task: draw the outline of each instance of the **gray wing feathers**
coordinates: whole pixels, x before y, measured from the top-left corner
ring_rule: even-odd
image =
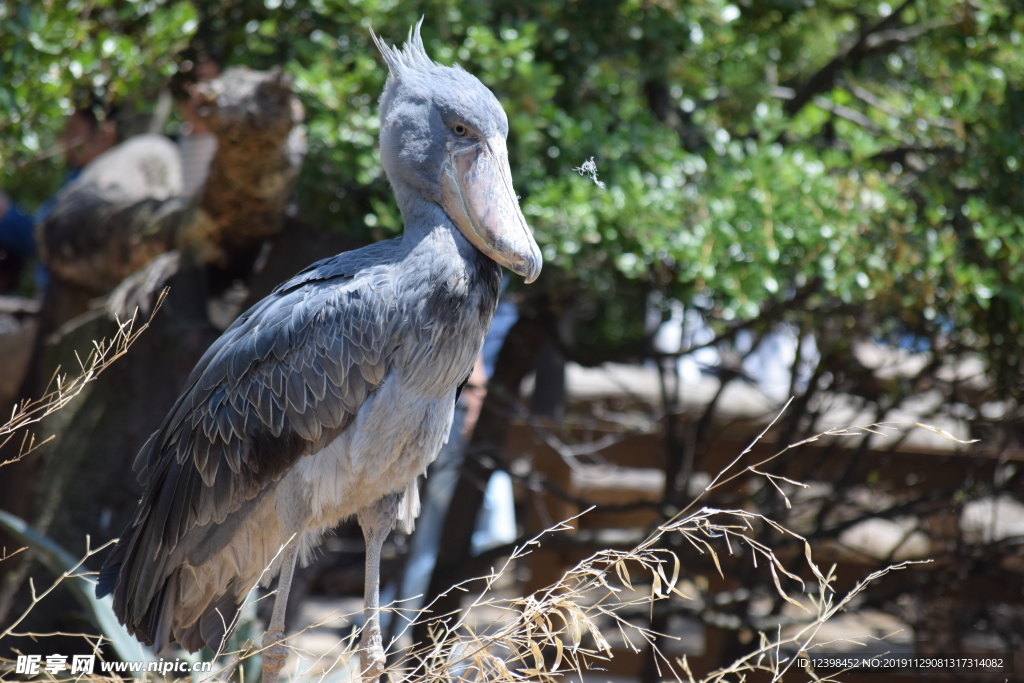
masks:
[[[132,630],[150,641],[165,623],[170,576],[186,557],[199,561],[210,558],[230,541],[231,535],[215,529],[231,516],[228,526],[236,528],[254,508],[249,504],[280,479],[294,461],[327,437],[346,428],[370,393],[384,381],[390,356],[397,346],[396,326],[400,320],[389,256],[398,246],[394,241],[321,261],[286,283],[231,325],[201,359],[165,423],[140,454],[145,483],[144,504],[108,562],[123,563],[115,586],[101,585],[98,590],[115,589],[115,610]]]
[[[264,431],[276,439],[289,429],[310,445],[319,441],[325,429],[332,431],[347,425],[372,390],[384,380],[387,360],[395,345],[386,343],[384,329],[395,316],[390,304],[371,303],[359,294],[358,282],[350,282],[350,286],[320,287],[310,295],[308,285],[269,299],[242,324],[228,331],[190,395],[174,415],[179,430],[187,431],[173,439],[176,459],[181,464],[191,459],[207,489],[227,488],[227,507],[211,516],[215,523],[269,482],[253,476],[267,469],[256,461],[261,452],[251,447],[254,432]],[[181,536],[168,527],[164,540],[172,545]],[[220,484],[224,467],[236,476]],[[199,514],[199,524],[206,523],[206,515]]]

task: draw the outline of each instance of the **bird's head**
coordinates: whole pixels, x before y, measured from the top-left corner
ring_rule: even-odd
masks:
[[[512,184],[506,141],[509,121],[494,94],[476,78],[459,67],[446,67],[431,60],[425,51],[419,31],[422,20],[410,32],[404,48],[390,47],[374,34],[373,38],[390,70],[380,105],[380,141],[383,166],[396,191],[401,187],[441,206],[458,230],[483,254],[532,282],[540,275],[542,256],[521,211]]]

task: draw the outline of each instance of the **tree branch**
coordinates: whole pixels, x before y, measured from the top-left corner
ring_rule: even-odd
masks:
[[[865,30],[857,41],[837,55],[818,71],[801,87],[796,90],[793,98],[785,106],[786,113],[791,116],[795,115],[817,95],[829,89],[834,83],[841,71],[857,63],[873,52],[885,49],[891,49],[900,43],[890,34],[903,11],[912,4],[913,0],[906,0],[889,15]],[[877,33],[886,37],[881,40],[871,40]],[[908,40],[917,37],[920,33],[914,33],[909,36],[904,35]]]

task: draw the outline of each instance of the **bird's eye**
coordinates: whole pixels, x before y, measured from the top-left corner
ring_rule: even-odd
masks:
[[[455,124],[452,128],[453,133],[457,137],[463,137],[467,135],[468,131],[467,127],[461,124]]]

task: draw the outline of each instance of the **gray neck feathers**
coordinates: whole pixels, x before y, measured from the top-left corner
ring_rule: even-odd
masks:
[[[418,192],[400,180],[391,182],[400,209],[404,225],[403,241],[409,250],[413,250],[426,240],[432,242],[431,249],[438,249],[437,258],[459,258],[473,264],[482,259],[489,260],[477,251],[454,225],[441,206],[422,197]]]

